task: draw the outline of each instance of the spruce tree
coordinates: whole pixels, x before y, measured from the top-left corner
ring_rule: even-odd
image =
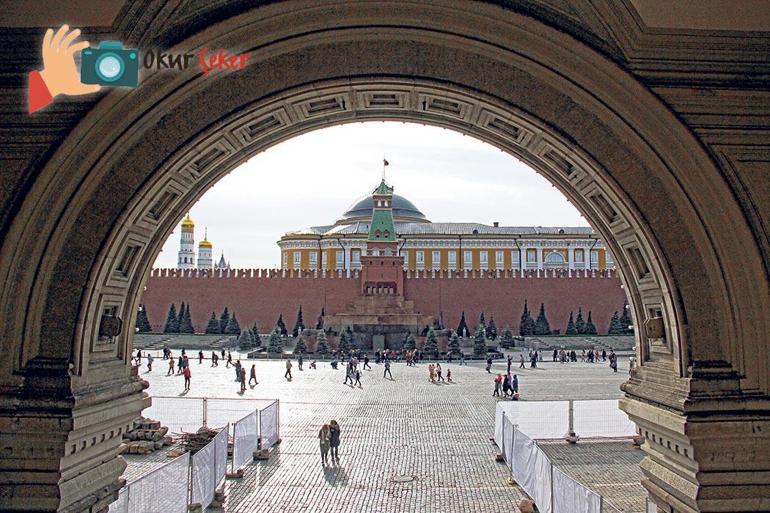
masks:
[[[545,313],[544,307],[544,303],[541,303],[539,314],[537,319],[535,323],[534,335],[550,335],[551,333],[550,326]]]
[[[167,320],[164,327],[164,333],[179,333],[179,323],[176,311],[175,305],[172,303],[169,309]]]
[[[192,323],[189,304],[184,307],[184,312],[179,318],[179,327],[180,333],[193,334],[195,333],[195,331]]]
[[[515,342],[512,330],[507,326],[505,326],[502,332],[501,337],[501,346],[505,349],[510,349],[515,346]]]
[[[620,318],[617,311],[615,311],[611,318],[610,324],[608,328],[608,334],[613,335],[623,334],[623,329],[621,323]]]
[[[592,321],[592,315],[590,310],[588,316],[585,326],[585,334],[590,335],[597,335],[597,331],[595,326]]]
[[[305,337],[303,335],[299,335],[301,336],[296,337],[297,339],[294,351],[294,354],[298,355],[303,354],[307,352],[307,349],[305,341]]]
[[[575,328],[578,334],[585,334],[586,332],[586,324],[583,318],[582,313],[582,308],[579,308],[579,309],[575,324]]]
[[[474,354],[477,356],[482,356],[486,355],[487,351],[487,346],[485,332],[485,330],[480,323],[476,331],[474,339]]]
[[[239,324],[237,320],[235,312],[233,312],[228,322],[227,326],[225,330],[225,334],[232,335],[238,335],[242,332]]]
[[[301,332],[305,328],[303,320],[302,307],[300,304],[296,320],[292,332],[292,337],[296,338]]]
[[[277,326],[270,335],[269,340],[267,351],[271,354],[282,354],[283,350],[283,344],[279,329]]]
[[[633,323],[632,318],[630,313],[630,309],[627,301],[624,302],[622,309],[622,313],[620,317],[620,322],[623,334],[633,333],[633,330],[629,328]]]
[[[283,337],[287,337],[288,333],[286,326],[282,318],[282,314],[279,314],[279,318],[276,322],[276,326],[278,327],[280,334]]]
[[[352,331],[348,331],[350,327],[347,327],[341,331],[339,338],[338,351],[343,354],[350,352],[352,342],[351,335]]]
[[[436,357],[438,352],[437,337],[435,330],[431,328],[426,336],[425,345],[424,343],[423,351],[429,355]]]
[[[448,344],[448,351],[451,356],[459,356],[461,353],[461,349],[460,344],[459,337],[456,331],[452,331]]]
[[[531,316],[530,310],[528,308],[527,300],[525,300],[524,308],[520,320],[520,327],[519,331],[521,336],[530,336],[534,334],[534,322]]]
[[[256,345],[258,348],[261,344],[261,340],[259,335],[259,331],[255,320],[251,328],[251,331],[254,336]]]
[[[215,312],[212,311],[212,315],[208,322],[205,332],[207,334],[221,334],[221,331],[219,321],[217,320]]]
[[[316,327],[317,331],[323,329],[324,325],[325,309],[326,308],[322,307],[321,312],[317,320]]]
[[[323,329],[320,329],[317,334],[316,343],[315,353],[325,356],[329,351],[327,343],[327,338],[325,333]]]
[[[243,329],[238,337],[238,343],[240,351],[248,351],[253,349],[253,335],[251,334],[249,329]]]
[[[566,335],[577,335],[578,333],[573,318],[573,312],[570,312],[570,316],[568,322],[565,332]]]
[[[147,333],[153,331],[147,315],[146,309],[144,305],[140,305],[137,314],[136,323],[135,325],[139,333]]]
[[[486,335],[488,339],[492,340],[496,340],[497,338],[497,329],[493,317],[490,317],[490,319],[489,323],[486,328]]]
[[[483,310],[480,314],[479,319],[478,325],[483,327],[486,331],[486,323],[485,318]]]
[[[220,329],[219,334],[226,334],[226,330],[229,322],[230,316],[227,306],[226,305],[220,317],[219,323]]]
[[[403,345],[404,349],[405,350],[410,351],[414,351],[416,348],[416,339],[414,335],[409,332],[408,333]]]
[[[465,316],[463,311],[461,315],[461,317],[457,330],[456,330],[460,337],[465,337],[469,335],[470,335],[470,331],[466,322]]]

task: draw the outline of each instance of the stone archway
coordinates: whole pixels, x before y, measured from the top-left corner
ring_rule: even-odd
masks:
[[[624,406],[649,438],[646,485],[658,501],[682,510],[739,510],[746,499],[758,497],[766,483],[751,483],[747,473],[764,468],[759,461],[731,462],[743,486],[727,488],[725,470],[713,439],[728,426],[748,428],[746,410],[767,410],[768,354],[756,336],[768,332],[768,279],[756,240],[731,189],[700,144],[655,95],[612,62],[567,35],[523,15],[491,5],[477,5],[473,12],[447,0],[418,5],[405,1],[353,6],[332,2],[280,2],[221,21],[189,37],[179,48],[219,47],[252,52],[254,63],[243,71],[214,75],[154,73],[131,93],[116,91],[105,96],[52,156],[27,195],[2,246],[2,349],[14,357],[0,366],[23,433],[17,447],[40,445],[39,470],[48,476],[33,489],[49,495],[37,509],[69,508],[72,512],[107,503],[123,464],[113,456],[122,427],[143,407],[142,383],[129,368],[130,333],[112,333],[102,319],[114,316],[129,321],[155,253],[184,212],[221,176],[256,152],[302,132],[324,126],[367,119],[412,120],[451,128],[479,137],[530,163],[571,199],[609,243],[632,302],[642,365],[627,384]],[[53,399],[57,426],[42,437],[41,401]],[[747,451],[756,440],[729,436],[720,444]],[[33,476],[19,473],[18,490],[26,490]],[[718,410],[731,412],[729,419],[703,415]],[[12,457],[26,460],[23,450]]]

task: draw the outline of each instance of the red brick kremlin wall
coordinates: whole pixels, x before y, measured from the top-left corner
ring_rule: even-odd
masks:
[[[599,334],[606,333],[613,311],[621,309],[626,297],[615,271],[583,271],[536,273],[528,270],[523,276],[518,273],[488,271],[466,273],[459,270],[453,274],[423,271],[405,273],[405,298],[414,301],[415,311],[436,316],[442,311],[447,328],[456,328],[463,310],[469,327],[474,328],[482,310],[487,320],[492,316],[499,330],[508,324],[516,334],[525,298],[536,318],[541,301],[545,303],[546,313],[552,329],[559,329],[564,333],[570,312],[582,307],[585,319],[590,309]],[[305,324],[309,327],[314,326],[323,305],[327,314],[342,312],[359,292],[358,274],[347,275],[338,272],[288,271],[257,269],[233,270],[223,275],[171,269],[157,269],[152,271],[142,299],[154,331],[162,331],[170,304],[175,303],[178,311],[181,302],[189,303],[195,332],[203,332],[213,310],[218,318],[225,307],[235,312],[242,327],[250,326],[255,320],[262,334],[270,331],[281,313],[289,330],[294,324],[298,307],[302,305]]]

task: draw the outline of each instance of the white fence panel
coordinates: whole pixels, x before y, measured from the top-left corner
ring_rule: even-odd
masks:
[[[551,463],[542,451],[537,447],[536,443],[517,429],[514,435],[513,476],[516,481],[535,502],[540,513],[552,513],[551,496]]]
[[[257,447],[258,436],[257,427],[257,411],[252,411],[251,413],[235,423],[233,431],[233,469],[237,469],[241,467],[251,460],[254,451]]]
[[[494,440],[497,446],[501,448],[503,442],[502,438],[503,424],[503,419],[505,414],[505,410],[500,402],[496,405],[495,418]]]
[[[581,438],[592,437],[630,437],[635,435],[637,431],[636,425],[629,419],[625,412],[619,409],[618,400],[587,400],[585,401],[574,401],[574,430]]]
[[[160,421],[163,426],[167,426],[172,433],[191,432],[196,432],[199,428],[203,426],[204,418],[204,404],[202,398],[166,397],[152,397],[152,402],[151,406],[143,411],[142,416],[152,419]]]
[[[507,416],[504,416],[503,429],[504,449],[503,454],[508,465],[512,470],[513,464],[515,426]]]
[[[276,400],[271,404],[259,410],[259,422],[260,430],[261,448],[268,448],[275,444],[279,439],[279,401]]]
[[[556,467],[553,467],[553,513],[601,513],[602,504],[602,500],[600,495],[579,483]]]
[[[169,463],[138,479],[130,484],[127,491],[128,497],[127,513],[154,513],[158,512],[183,513],[187,512],[188,486],[188,475],[190,456],[188,452]]]
[[[223,429],[214,439],[215,447],[216,451],[215,462],[216,465],[215,470],[216,481],[217,485],[225,478],[228,454],[228,435],[229,437],[228,429]]]
[[[192,470],[191,474],[192,486],[192,504],[200,503],[204,511],[213,501],[215,491],[218,484],[221,479],[218,475],[218,471],[222,455],[217,453],[219,448],[221,452],[221,438],[227,439],[229,429],[229,425],[225,425],[212,441],[192,456]],[[226,460],[226,444],[224,455]]]
[[[569,429],[569,401],[512,401],[503,407],[519,430],[529,437],[539,439],[562,439]]]

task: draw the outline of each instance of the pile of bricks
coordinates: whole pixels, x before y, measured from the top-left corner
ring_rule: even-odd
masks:
[[[127,432],[123,436],[123,442],[120,447],[120,454],[148,454],[163,447],[172,443],[172,438],[167,435],[168,428],[160,425],[161,422],[141,417],[133,422],[133,429]]]

